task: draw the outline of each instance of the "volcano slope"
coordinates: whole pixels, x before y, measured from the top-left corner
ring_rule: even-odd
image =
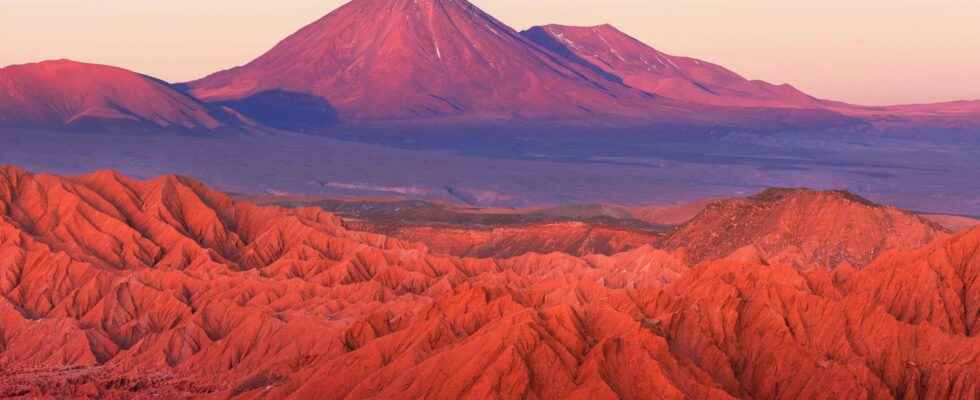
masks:
[[[728,107],[823,108],[821,101],[788,85],[776,85],[761,81],[751,81],[721,66],[693,58],[673,56],[659,51],[609,25],[582,27],[555,25],[536,26],[521,33],[527,38],[562,55],[570,61],[583,63],[622,78],[627,85],[652,93],[692,103],[717,105]]]
[[[323,99],[346,120],[399,120],[439,116],[541,116],[558,117],[591,116],[595,114],[632,115],[658,112],[649,95],[627,87],[614,77],[574,64],[565,64],[555,55],[537,46],[509,27],[465,0],[353,0],[290,36],[266,53],[246,65],[219,72],[187,84],[191,94],[205,101],[235,103],[268,92],[312,96]]]
[[[0,397],[321,399],[402,398],[712,398],[974,398],[980,394],[980,343],[976,339],[980,228],[920,248],[886,253],[861,271],[845,268],[808,270],[727,259],[687,268],[676,256],[647,246],[611,256],[527,255],[506,259],[461,258],[429,254],[423,247],[379,235],[348,230],[339,218],[318,209],[263,207],[237,202],[192,180],[171,176],[141,182],[107,172],[77,177],[39,176],[9,166],[0,172]]]
[[[465,0],[352,0],[288,37],[261,56],[244,65],[221,71],[182,85],[191,94],[204,102],[230,107],[268,126],[327,134],[338,124],[364,131],[426,132],[467,129],[504,129],[508,131],[555,131],[572,126],[599,127],[667,126],[697,131],[710,130],[719,125],[758,129],[850,127],[863,126],[862,120],[819,109],[731,109],[712,103],[692,103],[627,85],[620,76],[578,59],[570,59],[522,34]],[[286,119],[269,109],[289,111]],[[304,121],[301,127],[292,126],[295,119]],[[302,110],[320,110],[309,115]]]

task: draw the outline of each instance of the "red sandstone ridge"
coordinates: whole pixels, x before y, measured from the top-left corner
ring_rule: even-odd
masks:
[[[579,27],[556,25],[547,25],[532,28],[521,33],[526,37],[562,55],[568,60],[590,66],[621,78],[628,85],[648,92],[688,102],[733,107],[822,108],[822,101],[806,94],[788,85],[775,85],[760,81],[750,81],[724,67],[694,58],[674,56],[659,51],[609,25],[589,27]]]
[[[0,169],[0,347],[0,395],[73,397],[88,393],[103,397],[130,395],[250,397],[275,388],[298,391],[306,373],[352,354],[357,349],[385,351],[394,334],[427,335],[435,317],[460,340],[496,316],[515,311],[512,296],[537,303],[518,290],[538,280],[566,288],[547,296],[575,297],[575,286],[601,282],[620,287],[657,286],[677,278],[687,267],[669,254],[647,247],[613,257],[593,256],[582,259],[562,254],[532,255],[507,260],[463,259],[430,255],[422,247],[379,235],[347,230],[340,219],[317,209],[288,209],[240,204],[188,178],[170,176],[141,182],[109,172],[70,178],[33,174],[11,167]],[[348,374],[329,373],[316,382],[340,379],[340,396],[362,378],[354,369]],[[435,351],[412,347],[408,351],[435,356]]]
[[[62,60],[12,66],[0,69],[0,126],[91,130],[140,129],[167,129],[201,131],[212,131],[226,127],[227,123],[197,100],[175,90],[164,82],[120,68]]]
[[[695,263],[729,256],[759,258],[769,263],[795,266],[802,268],[818,266],[833,268],[844,262],[856,267],[864,266],[887,250],[918,247],[948,235],[946,229],[919,216],[891,207],[878,205],[847,192],[824,192],[801,189],[769,189],[758,195],[742,199],[721,200],[708,205],[699,215],[663,239],[663,247],[670,249],[685,249],[688,260]]]
[[[378,235],[349,230],[339,218],[319,210],[261,207],[235,201],[190,179],[170,176],[142,182],[107,172],[78,177],[39,176],[10,167],[0,168],[0,397],[41,398],[354,399],[371,398],[633,399],[661,398],[968,399],[980,396],[980,346],[976,337],[980,228],[917,248],[886,253],[861,271],[850,268],[808,270],[729,259],[702,263],[691,270],[672,254],[646,247],[610,256],[529,255],[503,260],[447,257],[429,254],[423,247]]]
[[[922,217],[926,219],[942,226],[952,231],[957,232],[969,229],[980,225],[980,219],[972,217],[954,215],[932,214],[922,214]]]
[[[611,255],[653,244],[660,236],[639,230],[579,222],[563,222],[508,227],[474,228],[436,226],[403,226],[388,228],[375,226],[368,224],[364,229],[378,232],[410,242],[423,243],[434,253],[445,254],[463,257],[496,258],[508,258],[530,253],[542,253],[561,252],[578,256],[594,254]]]

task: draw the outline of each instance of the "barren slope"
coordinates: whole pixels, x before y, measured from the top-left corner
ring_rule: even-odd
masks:
[[[187,131],[211,131],[227,127],[228,123],[197,100],[175,90],[164,82],[119,68],[64,60],[12,66],[0,69],[0,127],[22,127],[108,131],[117,130],[152,130],[167,129]]]
[[[496,258],[509,258],[532,252],[539,253],[561,252],[578,256],[593,254],[601,254],[610,255],[652,244],[658,240],[658,235],[640,230],[580,222],[556,223],[499,227],[471,228],[444,226],[407,226],[379,227],[369,223],[362,227],[366,230],[378,232],[406,241],[425,244],[432,252],[463,257]]]
[[[562,282],[571,273],[587,282],[609,279],[623,285],[656,285],[678,276],[685,267],[671,255],[646,247],[619,257],[595,256],[580,260],[563,254],[537,255],[503,261],[430,256],[419,246],[373,234],[348,231],[338,218],[315,209],[290,210],[237,203],[187,178],[165,177],[142,183],[108,172],[74,178],[38,175],[7,167],[0,174],[0,317],[3,321],[0,340],[0,393],[66,396],[89,390],[105,395],[135,392],[177,397],[211,393],[242,393],[291,380],[293,375],[319,361],[335,359],[382,336],[438,313],[436,304],[526,285],[535,280]],[[483,311],[459,318],[481,318]]]
[[[768,263],[790,265],[802,268],[823,267],[834,268],[843,262],[855,267],[864,266],[887,250],[922,246],[947,235],[947,230],[916,215],[891,207],[878,205],[847,192],[822,192],[803,189],[769,189],[755,196],[742,199],[720,200],[709,205],[696,217],[666,237],[662,243],[663,247],[670,249],[685,249],[688,260],[694,263],[732,256],[760,258]]]
[[[733,107],[821,108],[822,102],[788,85],[775,85],[760,81],[751,81],[721,66],[693,58],[675,56],[663,53],[609,25],[589,27],[580,27],[557,25],[547,25],[532,28],[521,33],[526,37],[545,47],[552,49],[569,60],[593,67],[619,77],[628,85],[648,92],[688,102]]]
[[[693,58],[666,54],[624,33],[611,25],[584,27],[557,25],[536,26],[521,34],[560,55],[569,63],[576,63],[618,77],[629,86],[655,94],[689,103],[710,105],[728,108],[758,108],[812,110],[789,117],[833,120],[843,115],[859,118],[880,128],[920,126],[975,129],[980,123],[980,101],[958,101],[942,103],[889,106],[864,106],[817,98],[801,91],[788,84],[775,85],[761,80],[750,80],[720,65]]]

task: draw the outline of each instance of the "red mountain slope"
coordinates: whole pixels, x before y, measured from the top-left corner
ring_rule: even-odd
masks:
[[[545,116],[552,118],[589,116],[595,114],[642,115],[636,108],[639,102],[648,114],[659,109],[643,93],[626,87],[611,77],[573,63],[566,63],[558,56],[536,45],[465,0],[354,0],[294,34],[257,59],[243,66],[220,72],[188,84],[193,95],[207,101],[238,101],[270,91],[315,96],[325,99],[346,120],[383,120],[455,115],[530,118]]]
[[[847,192],[822,192],[803,189],[770,189],[750,198],[721,200],[708,205],[699,215],[666,237],[662,243],[668,249],[685,249],[688,260],[694,263],[730,256],[760,258],[772,264],[788,265],[804,268],[817,266],[833,268],[844,262],[856,267],[864,266],[887,250],[919,247],[949,234],[947,230],[918,216],[893,207],[880,206]]]
[[[209,131],[227,126],[200,102],[171,88],[168,84],[133,72],[113,67],[60,60],[0,68],[0,126],[111,130],[124,128],[194,130]]]
[[[822,102],[788,85],[774,85],[760,81],[750,81],[724,67],[696,59],[665,54],[629,36],[610,25],[590,27],[579,27],[556,25],[548,25],[532,28],[521,33],[526,37],[576,62],[593,66],[608,73],[622,78],[627,85],[649,92],[687,102],[732,107],[822,108]]]

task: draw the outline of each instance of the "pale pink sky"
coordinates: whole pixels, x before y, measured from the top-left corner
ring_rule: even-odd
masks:
[[[793,84],[814,95],[866,104],[914,103],[980,98],[980,0],[685,0],[679,1],[615,0],[471,0],[517,30],[544,23],[591,25],[608,22],[665,52],[701,58],[727,66],[749,78]],[[0,66],[56,58],[66,58],[121,66],[174,82],[195,79],[214,71],[248,62],[289,34],[342,4],[343,0],[178,0],[156,1],[112,0],[1,0],[3,11],[0,15]]]

